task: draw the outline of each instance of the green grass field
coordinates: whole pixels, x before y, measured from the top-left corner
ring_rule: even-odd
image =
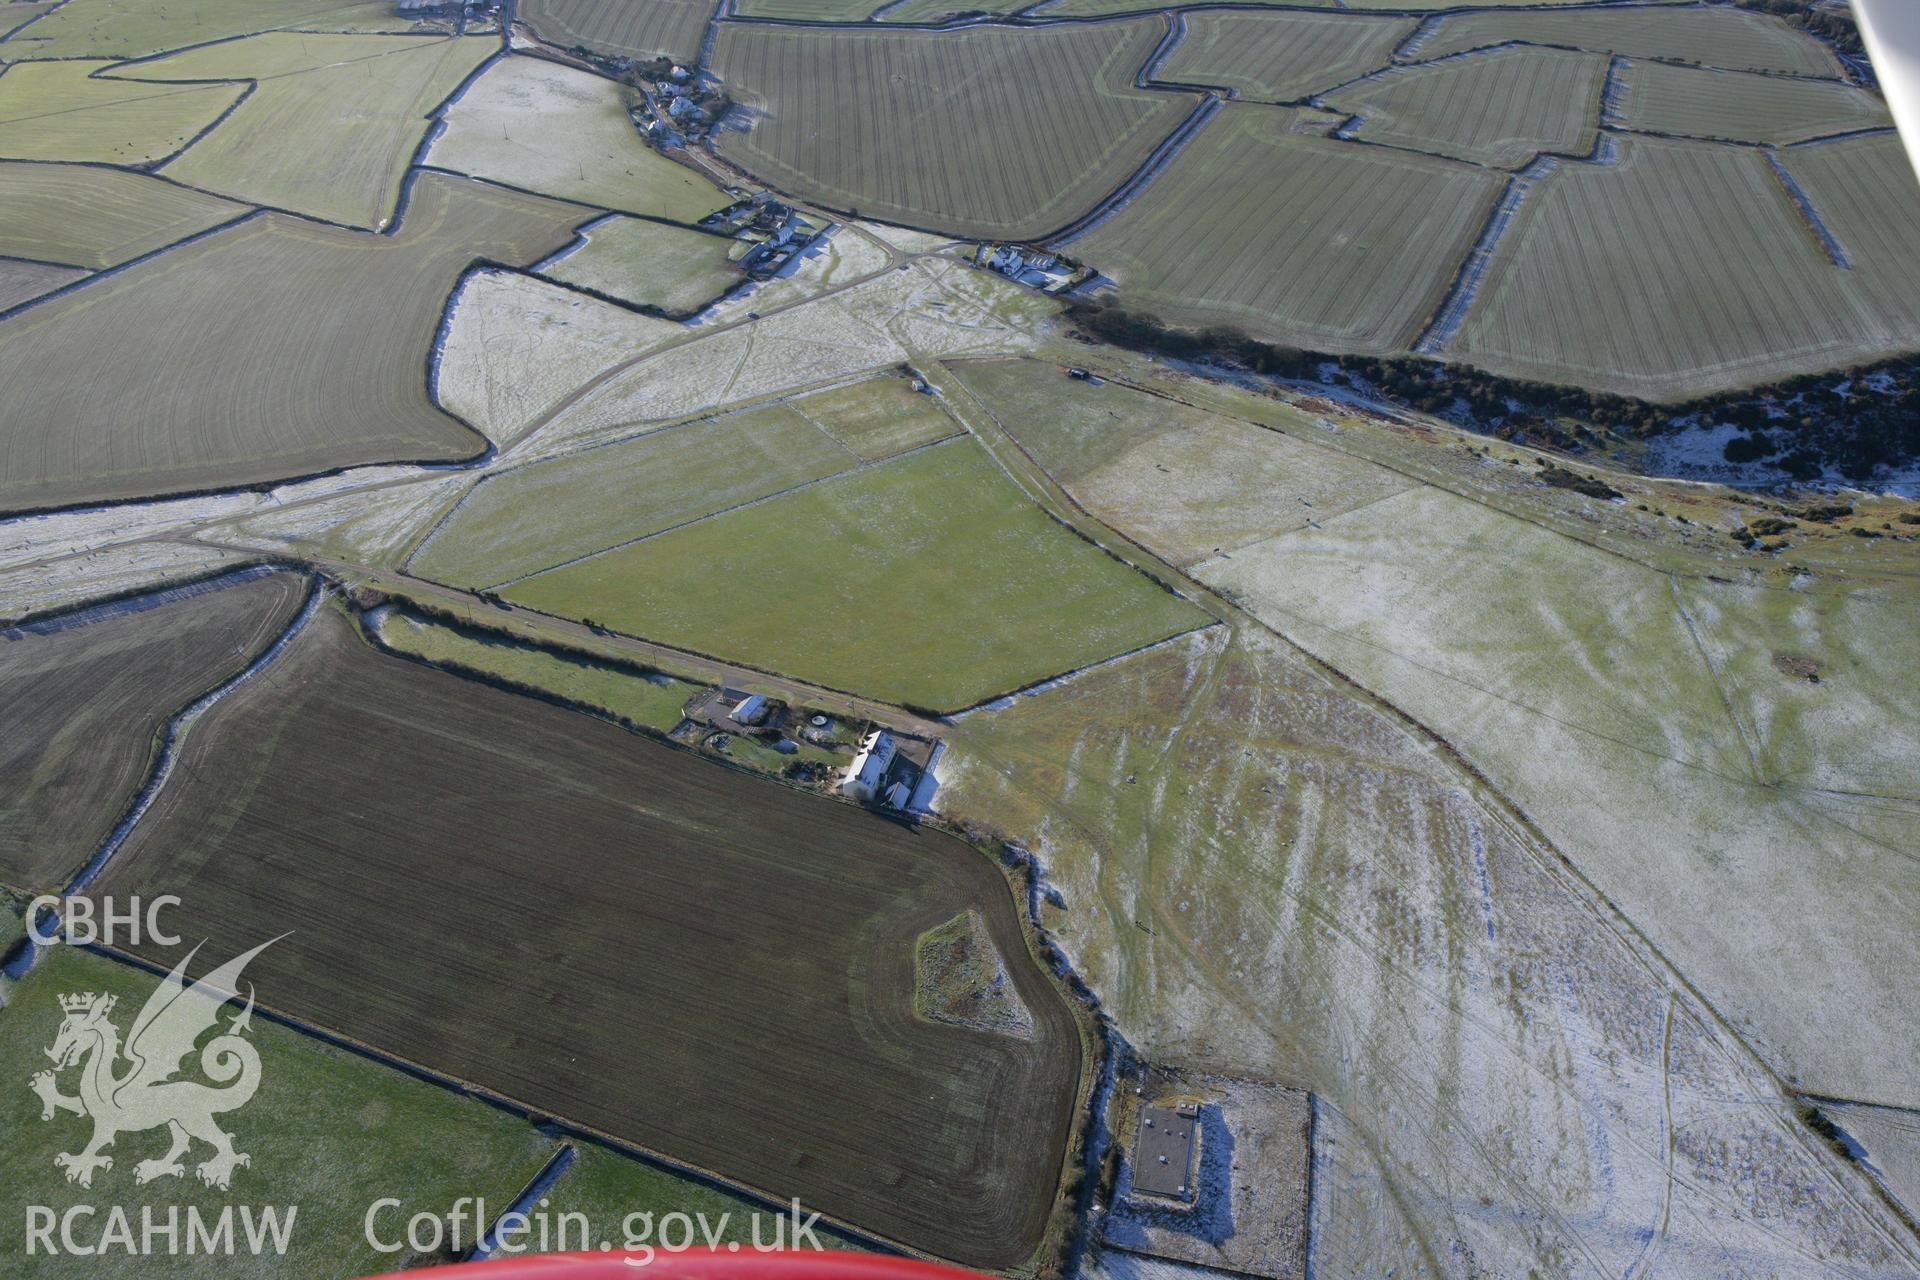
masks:
[[[456,669],[477,671],[520,684],[546,689],[566,699],[601,710],[665,734],[683,718],[683,707],[702,686],[664,676],[652,680],[628,669],[453,626],[391,608],[368,618],[381,643],[397,651]]]
[[[1563,165],[1529,194],[1502,240],[1472,309],[1447,354],[1514,376],[1587,385],[1660,399],[1680,398],[1843,364],[1911,347],[1911,332],[1898,332],[1908,305],[1887,297],[1880,286],[1830,263],[1803,216],[1759,153],[1719,145],[1622,138],[1617,166]],[[1905,281],[1920,278],[1920,261],[1907,257],[1911,237],[1897,234],[1883,243],[1901,256],[1883,265]],[[1897,178],[1883,188],[1885,197],[1901,195]]]
[[[1394,70],[1325,96],[1327,106],[1362,117],[1357,138],[1509,169],[1522,167],[1541,151],[1582,155],[1592,150],[1608,62],[1595,55],[1522,47],[1460,57],[1443,63]]]
[[[421,548],[411,567],[426,576],[468,587],[489,587],[854,468],[957,433],[960,428],[932,397],[914,392],[904,378],[890,374],[784,402],[656,431],[628,441],[503,472],[484,480]]]
[[[961,428],[932,395],[915,391],[906,376],[885,375],[800,397],[791,406],[864,461],[872,462],[958,434]]]
[[[144,166],[177,151],[235,102],[246,89],[241,85],[155,85],[92,77],[92,73],[114,65],[104,61],[51,61],[13,66],[0,79],[0,157],[36,160],[58,159]]]
[[[189,80],[241,76],[257,81],[255,92],[210,134],[163,168],[168,177],[230,196],[361,227],[383,228],[392,216],[404,172],[428,125],[428,115],[496,46],[492,39],[276,33],[185,52],[129,70],[144,80]]]
[[[1670,8],[1634,7],[1615,12],[1588,8],[1575,11],[1466,12],[1446,17],[1412,56],[1429,59],[1514,40],[1643,58],[1697,63],[1737,70],[1785,72],[1798,75],[1838,77],[1843,70],[1829,47],[1771,15],[1723,6],[1688,6]]]
[[[379,1253],[366,1241],[363,1223],[373,1202],[391,1195],[403,1203],[379,1220],[395,1236],[413,1212],[447,1213],[461,1196],[481,1196],[502,1207],[534,1176],[554,1145],[525,1120],[254,1016],[250,1038],[261,1060],[259,1091],[246,1106],[220,1117],[220,1123],[252,1163],[235,1171],[228,1193],[201,1185],[190,1166],[184,1176],[136,1184],[135,1165],[166,1151],[164,1131],[124,1132],[112,1146],[113,1168],[96,1173],[91,1189],[69,1185],[53,1157],[83,1147],[91,1124],[67,1113],[42,1122],[40,1101],[25,1085],[31,1075],[49,1065],[42,1051],[52,1044],[63,1017],[58,996],[85,991],[111,993],[119,1000],[111,1018],[124,1032],[160,980],[157,974],[99,955],[62,945],[50,949],[13,990],[0,1017],[0,1070],[17,1084],[0,1092],[0,1140],[8,1154],[8,1175],[0,1194],[0,1259],[36,1280],[67,1280],[100,1275],[101,1257],[67,1255],[26,1260],[26,1206],[102,1205],[94,1219],[80,1218],[82,1239],[105,1230],[108,1204],[126,1206],[138,1243],[141,1205],[152,1205],[164,1223],[168,1205],[181,1207],[180,1256],[168,1256],[163,1235],[154,1254],[138,1260],[139,1275],[168,1280],[224,1275],[293,1280],[378,1273],[408,1262],[409,1252]],[[210,1219],[235,1204],[295,1211],[286,1254],[210,1259],[185,1254],[187,1207]],[[187,1161],[204,1160],[211,1149],[197,1142]],[[59,1083],[70,1094],[76,1078],[69,1072]],[[274,992],[262,987],[258,999],[271,1005]]]
[[[1283,108],[1232,104],[1217,114],[1134,202],[1072,243],[1070,251],[1119,282],[1121,299],[1178,323],[1229,322],[1270,341],[1341,352],[1388,352],[1408,345],[1444,295],[1499,190],[1498,176],[1449,161],[1351,144],[1289,131],[1303,116]]]
[[[617,211],[658,217],[689,224],[730,203],[730,198],[693,169],[670,162],[643,141],[627,113],[628,91],[614,82],[576,69],[528,57],[510,57],[493,66],[445,113],[446,129],[430,150],[428,163]]]
[[[111,267],[246,214],[247,207],[139,175],[102,168],[0,162],[0,255],[91,268]]]
[[[543,276],[677,314],[696,311],[745,279],[728,256],[738,242],[709,233],[633,218],[621,218],[592,227],[583,246],[541,269]]]
[[[1187,16],[1187,34],[1156,70],[1158,80],[1215,85],[1235,90],[1245,99],[1257,102],[1288,102],[1331,88],[1351,78],[1387,66],[1394,49],[1416,30],[1412,19],[1276,11],[1240,13],[1202,9]]]
[[[1892,122],[1883,99],[1865,89],[1839,82],[1810,81],[1729,71],[1710,71],[1640,61],[1621,73],[1627,88],[1621,100],[1620,121],[1627,128],[1668,135],[1761,143],[1790,143],[1830,134],[1889,126]]]
[[[942,33],[882,30],[812,30],[748,24],[723,24],[712,62],[730,95],[750,112],[750,129],[717,133],[714,144],[724,156],[799,197],[869,217],[962,234],[1017,239],[1042,236],[1067,224],[1125,179],[1195,106],[1188,96],[1134,89],[1133,76],[1160,39],[1160,23],[1147,21],[1021,30],[989,27]]]
[[[143,0],[70,0],[0,45],[0,59],[15,60],[49,58],[132,58],[270,30],[362,31],[404,29],[407,24],[378,0],[181,0],[163,7]]]
[[[666,735],[680,723],[688,700],[707,686],[657,673],[639,674],[632,667],[512,640],[496,633],[451,625],[398,609],[385,609],[364,616],[383,644],[399,653],[420,657],[452,671],[481,674],[549,692],[567,701]],[[724,746],[724,757],[767,774],[778,775],[793,762],[810,762],[842,771],[851,760],[852,748],[837,751],[789,738],[796,749],[788,754],[748,735],[732,735]]]
[[[860,460],[791,408],[775,405],[654,432],[629,441],[503,472],[482,482],[447,523],[435,532],[411,563],[413,571],[460,586],[484,587],[507,581],[855,467]]]
[[[594,619],[615,629],[890,701],[940,709],[958,708],[1202,624],[1207,616],[1069,533],[1023,498],[980,447],[968,440],[932,448],[528,579],[504,592],[509,599],[550,613]]]
[[[716,1244],[739,1244],[743,1249],[790,1239],[792,1228],[790,1209],[769,1205],[625,1155],[614,1149],[583,1141],[575,1144],[575,1159],[549,1192],[552,1213],[581,1213],[617,1246],[660,1246],[660,1221],[671,1214],[701,1215]],[[818,1224],[813,1230],[825,1248],[858,1250],[865,1247],[853,1238]],[[669,1225],[668,1237],[678,1240],[678,1223]],[[788,1217],[784,1227],[777,1220]]]
[[[707,24],[716,6],[716,0],[531,0],[515,14],[544,40],[563,48],[580,47],[615,56],[643,59],[661,55],[690,66],[698,59]]]
[[[266,214],[23,313],[0,328],[0,378],[17,390],[0,403],[0,507],[25,508],[239,485],[367,462],[472,457],[484,440],[428,400],[425,372],[445,298],[476,256],[521,263],[545,256],[569,239],[581,210],[439,174],[417,180],[405,224],[395,236],[374,236],[274,214]],[[314,315],[336,318],[316,328]]]

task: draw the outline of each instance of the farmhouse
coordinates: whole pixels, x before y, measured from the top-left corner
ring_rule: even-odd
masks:
[[[877,728],[864,737],[841,785],[841,791],[863,803],[871,803],[882,796],[881,787],[889,768],[898,754],[897,745],[892,735]]]
[[[1142,1108],[1136,1137],[1133,1187],[1134,1193],[1174,1201],[1190,1207],[1195,1199],[1193,1168],[1199,1108],[1194,1102],[1182,1102],[1173,1106],[1155,1105]]]
[[[1046,292],[1060,292],[1077,281],[1081,273],[1077,266],[1056,254],[1042,249],[988,243],[980,245],[975,254],[975,264],[1015,281]]]
[[[901,738],[877,728],[862,737],[858,751],[839,783],[841,792],[861,802],[901,812],[921,813],[929,810],[937,782],[932,771],[944,748],[944,744],[916,738]]]

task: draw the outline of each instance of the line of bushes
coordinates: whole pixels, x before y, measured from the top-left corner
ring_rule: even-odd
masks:
[[[1770,14],[1829,42],[1841,53],[1857,57],[1866,57],[1864,43],[1851,12],[1845,9],[1817,7],[1804,0],[1732,0],[1736,7]]]
[[[1747,433],[1727,449],[1730,462],[1768,462],[1803,482],[1817,479],[1830,465],[1853,482],[1868,482],[1879,469],[1920,461],[1920,356],[1899,357],[1828,373],[1804,375],[1765,386],[1666,404],[1585,388],[1510,378],[1473,367],[1412,355],[1378,357],[1319,353],[1263,342],[1228,324],[1181,329],[1106,297],[1072,304],[1065,314],[1083,333],[1113,345],[1184,359],[1217,361],[1264,376],[1286,379],[1318,378],[1329,365],[1395,404],[1423,413],[1444,415],[1500,438],[1577,453],[1605,446],[1608,437],[1642,440],[1672,433],[1696,422],[1737,426]],[[1883,389],[1862,389],[1874,381]]]

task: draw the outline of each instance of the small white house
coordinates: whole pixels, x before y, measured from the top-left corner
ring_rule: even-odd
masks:
[[[871,803],[878,794],[879,785],[896,753],[896,743],[885,730],[873,730],[862,739],[859,749],[849,767],[840,788],[843,793],[863,803]]]
[[[757,724],[766,714],[767,700],[763,695],[750,694],[732,707],[729,714],[735,722],[745,725]]]

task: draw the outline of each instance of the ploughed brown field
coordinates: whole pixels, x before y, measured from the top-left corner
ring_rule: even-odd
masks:
[[[99,847],[146,781],[167,720],[244,668],[290,623],[308,589],[309,579],[294,573],[274,573],[210,590],[199,588],[157,594],[135,603],[99,607],[0,632],[0,801],[0,883],[35,891],[65,884]]]
[[[1018,1265],[1041,1243],[1059,1183],[1083,1055],[1073,1010],[1027,949],[1009,886],[991,862],[951,836],[906,827],[704,761],[579,714],[374,652],[332,607],[322,609],[265,674],[218,703],[188,736],[173,778],[95,887],[98,895],[179,894],[170,925],[211,964],[292,927],[247,970],[261,1003],[549,1112],[926,1252],[983,1268]],[[1036,1024],[1030,1041],[915,1018],[915,939],[969,908],[984,919]],[[148,958],[171,965],[179,954],[151,947]]]

